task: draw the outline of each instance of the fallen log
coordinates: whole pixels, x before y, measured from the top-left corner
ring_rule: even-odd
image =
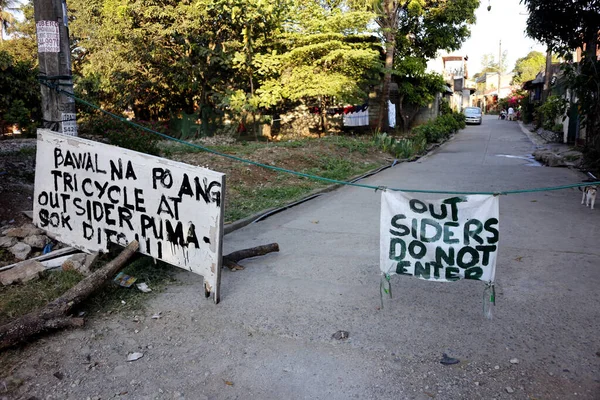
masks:
[[[245,268],[237,263],[243,259],[265,255],[272,252],[279,252],[279,247],[277,243],[272,243],[270,244],[264,245],[246,249],[236,251],[224,256],[223,257],[223,266],[227,267],[231,270],[242,270]]]
[[[102,286],[104,282],[123,268],[127,260],[136,253],[139,246],[138,241],[133,241],[113,260],[84,279],[61,296],[48,304],[40,310],[34,311],[0,327],[0,350],[22,342],[33,336],[47,331],[69,327],[83,325],[83,318],[69,318],[70,311],[96,290]]]
[[[135,254],[139,246],[138,241],[133,241],[113,260],[84,279],[64,294],[41,309],[30,313],[0,327],[0,351],[6,348],[23,342],[31,337],[41,333],[71,327],[81,327],[84,323],[83,318],[74,318],[69,316],[72,309],[83,301],[125,266],[126,261]],[[245,269],[237,262],[243,259],[260,256],[273,252],[280,251],[277,243],[269,244],[233,252],[223,257],[223,265],[233,270]]]

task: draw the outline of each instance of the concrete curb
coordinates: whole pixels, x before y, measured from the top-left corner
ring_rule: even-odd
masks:
[[[539,147],[543,147],[547,145],[548,143],[547,141],[540,136],[536,132],[532,132],[527,129],[522,122],[523,121],[517,121],[518,124],[521,130],[529,139],[533,144]]]
[[[273,215],[320,196],[321,195],[332,191],[344,185],[340,184],[333,184],[324,188],[312,190],[309,194],[298,200],[279,207],[270,208],[258,212],[245,218],[233,222],[224,226],[224,236],[248,225],[265,219]],[[427,148],[424,154],[414,156],[409,159],[397,159],[392,164],[374,169],[363,174],[357,176],[346,182],[353,183],[366,178],[405,162],[413,162],[430,155],[445,143],[453,139],[459,131],[457,131],[441,142],[432,144]]]

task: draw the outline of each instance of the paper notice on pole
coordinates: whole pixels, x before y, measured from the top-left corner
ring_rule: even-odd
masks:
[[[60,41],[59,26],[58,22],[54,21],[38,21],[36,24],[37,39],[38,45],[38,52],[41,53],[47,52],[48,53],[58,53],[60,50]]]
[[[75,136],[77,136],[77,132],[76,114],[74,113],[62,113],[62,133],[66,135]]]

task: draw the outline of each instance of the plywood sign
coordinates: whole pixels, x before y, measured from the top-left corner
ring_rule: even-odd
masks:
[[[223,231],[223,204],[225,188],[225,175],[205,168],[197,167],[105,144],[38,129],[37,159],[35,180],[34,221],[38,226],[51,232],[63,243],[93,251],[106,251],[110,242],[125,245],[134,239],[140,241],[140,252],[204,276],[206,288],[218,303]]]

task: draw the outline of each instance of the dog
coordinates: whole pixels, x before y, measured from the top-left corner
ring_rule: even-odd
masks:
[[[582,189],[583,193],[582,200],[581,204],[591,208],[592,209],[594,209],[594,206],[598,188],[597,186],[587,186]]]

